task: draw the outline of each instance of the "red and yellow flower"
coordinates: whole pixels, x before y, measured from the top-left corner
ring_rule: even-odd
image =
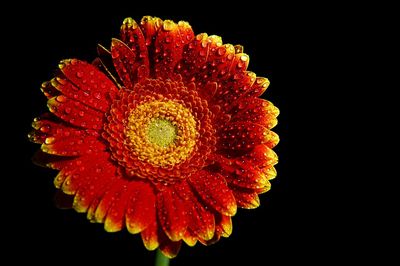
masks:
[[[223,44],[220,37],[203,33],[195,36],[189,24],[183,21],[177,22],[146,16],[138,24],[130,18],[125,19],[121,28],[120,39],[113,39],[110,51],[99,45],[99,57],[92,64],[75,59],[61,61],[59,71],[51,81],[42,83],[42,90],[47,98],[50,112],[34,119],[30,140],[43,145],[35,160],[44,166],[59,170],[54,182],[56,187],[66,194],[73,196],[73,208],[79,212],[85,212],[91,221],[104,223],[106,232],[116,232],[126,227],[131,234],[140,233],[146,248],[152,250],[159,248],[168,257],[175,257],[183,241],[192,247],[198,241],[207,245],[232,234],[232,216],[236,215],[237,207],[250,209],[260,206],[258,195],[270,189],[270,180],[276,176],[275,167],[278,158],[272,149],[279,141],[278,136],[270,130],[276,125],[279,111],[271,102],[258,98],[270,84],[267,78],[258,77],[247,69],[250,60],[240,45]]]

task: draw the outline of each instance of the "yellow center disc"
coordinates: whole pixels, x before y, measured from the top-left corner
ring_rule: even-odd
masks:
[[[126,131],[127,141],[133,152],[139,159],[158,166],[165,167],[169,167],[184,161],[189,157],[195,147],[198,136],[197,123],[190,110],[182,105],[176,102],[168,100],[155,100],[140,104],[136,108],[132,110],[128,118],[128,125]]]

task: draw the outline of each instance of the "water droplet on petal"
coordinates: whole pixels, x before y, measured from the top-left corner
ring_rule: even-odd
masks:
[[[45,144],[49,145],[50,144],[54,143],[55,142],[55,138],[53,137],[49,137],[45,139]]]
[[[45,126],[40,127],[40,131],[44,133],[46,133],[50,131],[50,127],[47,125]]]
[[[66,102],[66,97],[64,95],[60,95],[56,97],[56,101],[60,102],[61,103]]]
[[[83,73],[82,71],[78,71],[76,74],[76,75],[78,78],[82,78],[84,74]]]

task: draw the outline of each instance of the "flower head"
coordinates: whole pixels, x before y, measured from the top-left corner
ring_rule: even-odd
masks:
[[[36,160],[41,164],[60,171],[54,181],[56,187],[66,194],[73,196],[73,208],[79,212],[85,212],[91,221],[104,223],[106,232],[116,232],[126,227],[131,234],[140,233],[146,248],[152,251],[158,247],[168,257],[175,257],[183,241],[192,247],[198,241],[206,245],[218,241],[221,236],[228,237],[232,231],[231,217],[236,214],[237,207],[250,209],[260,206],[258,195],[271,189],[269,180],[277,176],[274,167],[278,159],[272,149],[279,141],[278,136],[270,130],[276,125],[279,110],[269,101],[258,98],[269,85],[269,81],[248,71],[249,57],[243,51],[243,46],[223,44],[220,37],[201,34],[195,36],[189,24],[183,21],[177,22],[146,16],[139,24],[130,18],[125,19],[121,28],[120,39],[112,39],[110,51],[99,45],[99,57],[92,64],[75,59],[61,61],[59,71],[51,81],[43,83],[41,88],[48,100],[49,112],[34,120],[30,140],[42,145]]]

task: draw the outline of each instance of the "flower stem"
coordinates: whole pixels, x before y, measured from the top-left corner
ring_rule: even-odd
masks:
[[[168,258],[162,254],[162,252],[158,249],[157,248],[155,262],[155,266],[169,266],[169,260],[170,262],[169,258]]]

